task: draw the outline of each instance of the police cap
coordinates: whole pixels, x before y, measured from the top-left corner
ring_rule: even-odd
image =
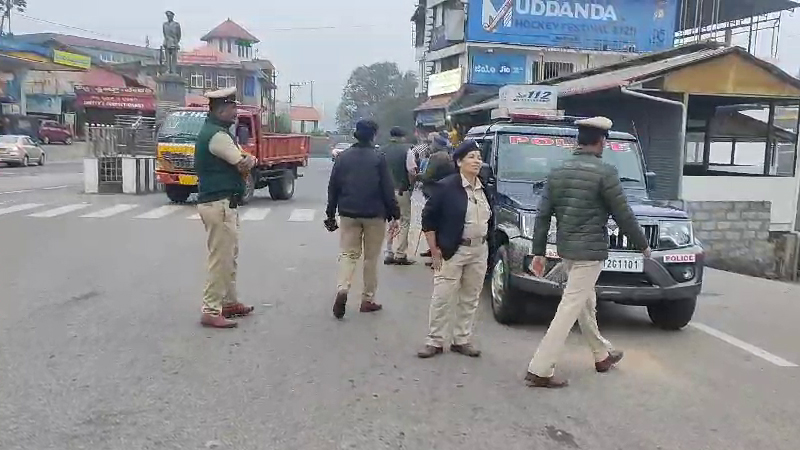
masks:
[[[464,140],[453,152],[453,159],[457,161],[464,159],[470,152],[475,151],[480,151],[480,147],[475,140]]]
[[[613,122],[609,119],[605,117],[598,116],[596,117],[588,118],[575,121],[575,125],[579,127],[590,128],[598,129],[604,131],[609,131],[613,126]]]

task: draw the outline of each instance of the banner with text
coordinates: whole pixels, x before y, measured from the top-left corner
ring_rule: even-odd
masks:
[[[527,59],[525,54],[492,53],[488,53],[476,51],[471,56],[470,83],[474,84],[503,86],[509,84],[523,84],[527,81],[526,72]]]
[[[664,50],[673,47],[678,0],[587,0],[577,1],[555,0],[474,0],[469,2],[467,36],[467,41],[495,43],[531,45],[547,47],[608,51],[634,52],[639,53]]]

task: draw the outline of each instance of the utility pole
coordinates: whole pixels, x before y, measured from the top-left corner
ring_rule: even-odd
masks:
[[[289,92],[290,90],[289,100],[290,106],[293,98],[293,93],[292,88],[299,88],[305,86],[310,86],[310,98],[311,106],[314,107],[314,81],[312,80],[310,81],[306,81],[294,83],[289,83]]]

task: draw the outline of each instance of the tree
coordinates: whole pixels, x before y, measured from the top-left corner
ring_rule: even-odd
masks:
[[[27,7],[27,0],[0,0],[0,15],[2,16],[0,19],[0,35],[4,34],[5,25],[7,21],[9,29],[8,34],[11,34],[11,12],[15,9],[19,12],[24,12]]]
[[[392,62],[383,62],[365,66],[360,66],[353,71],[342,93],[342,99],[336,113],[337,124],[340,132],[348,134],[354,129],[356,121],[362,118],[372,118],[377,121],[380,127],[379,134],[379,141],[384,138],[392,126],[401,126],[410,132],[414,125],[413,110],[418,104],[415,94],[415,90],[417,83],[416,76],[411,72],[402,73],[398,68],[397,64]]]

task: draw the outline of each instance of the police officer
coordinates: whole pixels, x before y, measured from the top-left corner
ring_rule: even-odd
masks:
[[[201,322],[204,326],[216,328],[232,328],[238,325],[229,318],[251,314],[254,308],[239,303],[236,287],[239,218],[237,209],[243,196],[245,187],[244,179],[257,162],[254,157],[242,151],[236,143],[230,130],[236,119],[237,112],[236,89],[230,88],[207,93],[210,112],[197,137],[195,155],[195,166],[199,180],[198,204],[197,208],[207,233],[208,263],[208,276],[203,298]]]
[[[607,226],[609,215],[613,217],[620,229],[648,259],[651,253],[648,242],[629,205],[616,168],[601,159],[612,121],[604,116],[578,120],[578,147],[572,158],[549,173],[534,229],[532,249],[534,257],[530,271],[541,277],[546,263],[545,252],[551,216],[555,215],[558,224],[557,243],[558,252],[568,269],[568,279],[557,311],[529,366],[526,381],[530,387],[549,388],[561,388],[568,385],[567,379],[554,377],[554,368],[571,330],[577,320],[581,329],[581,333],[594,354],[596,372],[606,372],[622,360],[623,353],[616,350],[599,332],[596,316],[596,300],[595,285],[603,267],[603,262],[608,256]]]
[[[446,330],[452,325],[453,333],[450,350],[471,357],[478,357],[482,354],[471,342],[473,323],[486,273],[488,260],[488,233],[492,216],[492,207],[478,176],[482,163],[480,148],[475,141],[466,140],[453,153],[458,172],[441,181],[422,211],[422,228],[432,254],[434,273],[434,285],[429,314],[429,332],[426,344],[418,353],[419,358],[430,358],[443,352]]]
[[[388,265],[412,265],[415,261],[408,259],[407,255],[412,203],[411,197],[417,174],[417,165],[415,156],[410,146],[404,142],[405,131],[398,127],[393,127],[390,132],[390,143],[383,147],[384,152],[395,190],[394,194],[400,209],[399,233],[396,251],[394,249],[395,240],[393,234],[388,236],[386,246],[386,253],[384,263]]]

